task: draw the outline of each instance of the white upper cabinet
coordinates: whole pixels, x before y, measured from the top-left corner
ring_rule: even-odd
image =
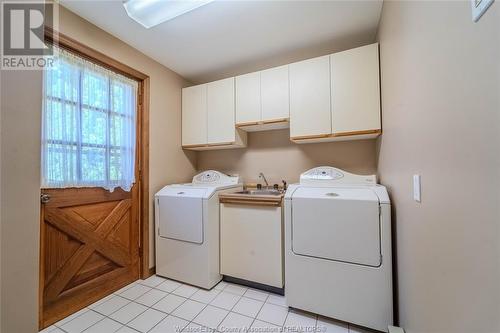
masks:
[[[265,70],[260,73],[261,89],[262,120],[267,121],[289,119],[289,80],[288,65],[278,67]]]
[[[380,108],[379,52],[378,51],[378,44],[369,45],[346,51],[330,55],[331,71],[332,120],[333,135],[337,135],[359,133],[361,134],[375,131],[381,129]]]
[[[182,89],[182,145],[184,149],[199,150],[224,149],[246,147],[247,138],[246,133],[235,128],[235,97],[234,78],[231,78],[186,88]]]
[[[331,118],[330,95],[330,56],[324,56],[295,63],[289,65],[290,97],[290,133],[291,139],[299,139],[303,137],[321,137],[331,135]]]
[[[207,84],[199,85],[182,89],[182,146],[188,146],[206,144],[207,140]]]
[[[236,77],[236,126],[241,129],[248,132],[266,130],[288,128],[289,110],[289,90],[288,67],[287,65],[258,72],[242,75]]]
[[[278,129],[290,127],[290,139],[297,143],[305,143],[376,138],[381,132],[380,84],[378,43],[354,49],[243,75],[183,89],[182,96],[182,143],[184,148],[196,150],[235,148],[246,146],[247,138],[246,132]]]
[[[207,140],[207,144],[229,144],[235,142],[236,133],[235,122],[235,77],[230,78],[208,83],[207,86],[207,115],[208,119]]]
[[[236,124],[255,123],[261,121],[261,77],[260,72],[251,73],[235,77],[236,91]]]

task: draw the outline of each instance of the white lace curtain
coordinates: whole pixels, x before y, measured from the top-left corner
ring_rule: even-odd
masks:
[[[102,187],[112,191],[118,186],[129,192],[135,180],[135,154],[136,136],[137,82],[63,50],[57,49],[54,66],[44,71],[44,103],[42,125],[42,188],[90,187]]]

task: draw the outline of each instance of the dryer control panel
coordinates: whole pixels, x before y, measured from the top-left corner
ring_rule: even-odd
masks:
[[[301,174],[300,179],[300,185],[329,186],[337,184],[360,184],[373,185],[377,183],[376,176],[374,175],[360,175],[352,174],[337,168],[326,166],[321,167],[313,168]]]
[[[240,176],[230,176],[214,170],[207,170],[193,177],[192,184],[213,185],[213,186],[224,185],[233,185],[238,184],[240,180]]]

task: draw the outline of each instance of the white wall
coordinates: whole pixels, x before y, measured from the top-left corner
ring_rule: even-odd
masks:
[[[39,251],[40,137],[42,98],[42,71],[1,71],[1,174],[2,184],[0,194],[1,201],[0,218],[2,222],[1,229],[1,319],[2,331],[6,333],[24,333],[37,332],[38,322],[38,280],[39,276],[38,259]],[[154,266],[154,232],[152,197],[164,184],[190,180],[195,171],[196,155],[192,152],[186,152],[181,149],[181,88],[187,84],[183,78],[121,41],[65,9],[60,7],[60,31],[78,41],[134,68],[150,76],[150,267]]]
[[[353,173],[366,174],[376,174],[376,140],[369,140],[351,141],[327,143],[301,144],[291,143],[288,129],[276,131],[269,131],[249,133],[248,142],[248,147],[243,149],[204,151],[199,153],[197,166],[198,170],[215,169],[230,173],[237,173],[242,177],[244,182],[263,182],[258,177],[259,173],[263,172],[270,183],[281,183],[282,178],[289,183],[297,182],[301,173],[311,168],[323,165],[328,165],[337,167]]]
[[[383,8],[380,29],[383,135],[381,139],[378,165],[381,182],[389,187],[395,209],[394,214],[397,245],[397,263],[399,314],[401,325],[409,333],[500,333],[500,84],[500,5],[497,1],[478,23],[472,23],[470,1],[385,1]],[[422,175],[422,204],[412,201],[412,174]]]

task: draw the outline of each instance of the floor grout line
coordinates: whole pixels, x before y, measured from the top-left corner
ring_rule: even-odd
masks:
[[[84,333],[91,328],[101,322],[105,320],[105,319],[109,319],[114,320],[108,317],[103,315],[103,318],[98,321],[97,322],[93,324],[89,327],[82,331],[82,333]],[[118,322],[116,323],[118,323],[123,326],[124,325]],[[95,312],[99,314],[101,313]],[[113,331],[115,332],[118,330]]]
[[[287,320],[290,313],[290,309],[289,308],[285,317],[285,319],[283,323],[283,325],[281,325],[281,327],[282,329],[285,325]]]
[[[190,299],[186,299],[184,302],[173,310],[172,311],[170,315],[188,322],[188,324],[183,328],[181,332],[191,323],[192,323],[192,320],[188,320],[184,318],[182,318],[172,314],[173,312],[188,300]],[[199,313],[195,315],[195,317],[205,309],[208,304],[206,304]],[[153,328],[149,331],[147,332],[150,332]],[[157,326],[156,324],[155,327]],[[199,303],[201,303],[200,301]]]
[[[150,307],[147,308],[152,309],[160,312],[167,315],[149,330],[146,332],[149,332],[159,325],[163,320],[169,316],[173,316],[180,319],[185,320],[185,319],[179,317],[172,314],[172,313],[186,302],[190,298],[186,298],[179,295],[173,294],[173,291],[174,291],[181,287],[182,285],[176,288],[166,295],[156,302]],[[178,297],[184,298],[184,301],[183,301],[169,313],[167,313],[158,309],[153,308],[154,304],[155,305],[165,298],[170,295],[174,295]],[[125,325],[128,327],[130,326]]]
[[[193,320],[210,305],[211,306],[228,312],[214,330],[215,332],[220,325],[227,317],[231,312],[252,319],[250,327],[258,320],[268,324],[277,325],[257,318],[265,304],[271,304],[277,306],[283,307],[288,309],[287,315],[285,321],[288,316],[289,308],[276,304],[268,302],[270,296],[275,294],[267,291],[261,291],[267,294],[264,300],[256,299],[251,297],[245,296],[246,292],[253,289],[260,291],[260,290],[232,283],[226,282],[225,286],[221,289],[215,289],[216,285],[212,289],[208,290],[196,287],[196,291],[188,297],[181,296],[173,293],[178,289],[184,285],[188,285],[176,281],[160,277],[164,280],[154,287],[140,283],[145,280],[137,280],[122,288],[104,297],[112,296],[107,300],[97,305],[101,305],[111,300],[116,296],[127,301],[127,303],[107,315],[88,307],[84,308],[86,311],[64,324],[66,324],[78,318],[89,311],[96,313],[104,317],[84,330],[87,330],[96,325],[100,322],[107,318],[121,325],[122,325],[117,331],[125,327],[138,331],[128,325],[134,320],[150,309],[160,312],[166,316],[150,329],[146,332],[150,332],[164,320],[170,316],[189,322],[182,330],[191,324],[203,326]],[[124,324],[110,317],[112,315],[131,303],[137,304],[147,308]],[[191,321],[172,314],[178,308],[189,300],[205,305]],[[249,316],[233,311],[236,305],[240,302],[242,298],[247,298],[256,301],[263,302],[259,310],[253,318]],[[152,307],[170,295],[173,295],[185,299],[169,313]],[[230,310],[214,305],[210,304],[223,292],[239,297]],[[135,301],[152,290],[160,291],[166,294],[161,298],[150,306]],[[120,295],[125,292],[137,284],[150,288],[150,289],[134,299],[131,299]],[[207,303],[198,301],[191,298],[200,290],[210,291],[214,289],[218,291],[217,295]],[[158,288],[157,287],[166,281],[173,281],[181,284],[169,292]],[[246,289],[242,295],[226,290],[229,285],[235,285]],[[55,323],[54,326],[66,333],[69,333]],[[88,306],[99,302],[99,300]],[[120,294],[116,292],[121,291]]]
[[[204,327],[204,326],[199,324],[195,322],[194,321],[199,314],[207,307],[208,307],[209,304],[207,304],[193,319],[190,323],[192,322],[193,323]],[[223,292],[226,289],[228,285],[227,285],[221,290],[220,290],[219,294]],[[222,320],[221,323],[227,316],[230,313],[230,309],[228,313]],[[217,329],[220,324],[220,323],[216,326],[218,327],[213,330],[216,331],[217,331]],[[238,301],[234,304],[232,308],[234,308],[234,307],[239,300],[238,298]],[[222,309],[226,311],[228,311],[227,309],[226,309]],[[221,308],[214,306],[215,307],[221,309],[223,308]],[[209,329],[213,329],[211,328],[209,327]],[[228,293],[230,293],[229,290]],[[231,294],[235,295],[232,293],[231,293]],[[241,300],[241,297],[240,298]]]
[[[61,326],[66,324],[70,322],[79,317],[85,313],[89,310],[86,306],[85,308],[79,310],[76,312],[81,311],[84,309],[88,310],[80,314],[74,318],[63,324]],[[62,329],[61,327],[57,325],[59,322],[64,320],[68,317],[72,315],[74,314],[72,314],[68,316],[53,324],[56,327]]]
[[[240,301],[243,296],[242,295],[238,295],[240,296],[239,298],[234,304],[223,319],[222,320],[217,326],[218,327],[214,330],[218,331],[217,330],[222,323],[232,311],[236,305]],[[249,289],[247,287],[245,291],[243,294]],[[226,289],[228,285],[225,285],[227,286],[223,289]],[[228,293],[230,293],[229,290]]]
[[[259,310],[253,319],[252,324],[251,322],[250,327],[252,327],[256,320],[262,309],[266,303],[267,299],[269,298],[270,294],[268,293],[266,297],[263,302],[263,303],[259,309]]]
[[[169,313],[167,313],[157,309],[150,307],[154,310],[167,314],[168,315],[149,330],[147,331],[149,332],[155,328],[157,326],[164,320],[169,316],[172,316],[181,319],[185,321],[188,321],[188,323],[181,331],[185,329],[192,321],[189,321],[183,318],[173,315],[172,313],[183,304],[188,300],[190,300],[203,304],[205,303],[194,300],[190,298],[191,297],[199,290],[205,290],[201,288],[200,288],[188,298],[172,293],[183,285],[182,283],[181,285],[176,288],[175,288],[169,293],[163,290],[154,288],[153,289],[159,290],[167,293],[167,295],[166,295],[152,305],[153,306],[155,305],[165,298],[169,295],[174,295],[185,299],[184,301],[175,308]],[[209,303],[197,314],[197,315],[203,311]],[[223,290],[219,290],[219,295],[220,293]],[[158,286],[164,282],[161,282],[161,283],[156,286]],[[165,279],[166,282],[169,279]]]

